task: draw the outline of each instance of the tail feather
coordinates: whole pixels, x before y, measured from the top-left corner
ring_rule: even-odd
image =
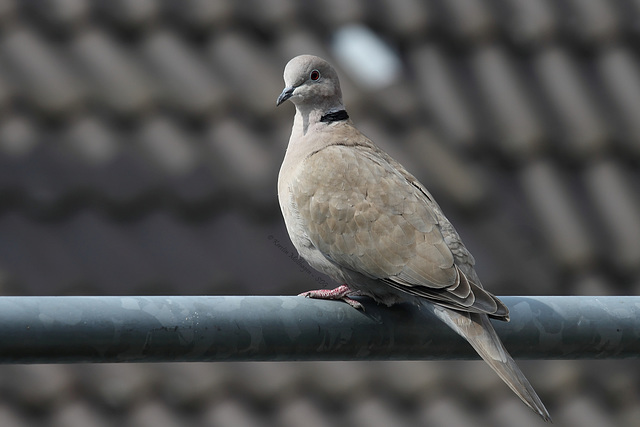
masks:
[[[509,354],[496,333],[487,315],[474,313],[464,313],[429,304],[434,314],[460,335],[467,340],[483,359],[524,403],[547,422],[552,422],[551,418],[544,405],[529,382]]]

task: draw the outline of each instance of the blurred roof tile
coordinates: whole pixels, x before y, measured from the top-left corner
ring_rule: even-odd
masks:
[[[278,46],[281,54],[279,59],[282,59],[281,69],[284,70],[287,61],[296,56],[303,54],[310,54],[323,57],[324,58],[330,58],[330,55],[327,50],[325,45],[318,40],[314,33],[304,28],[293,28],[284,36],[279,39]],[[341,87],[342,85],[342,78],[341,80]]]
[[[35,425],[27,418],[23,416],[25,415],[10,404],[5,402],[0,405],[0,424],[4,427],[27,427]]]
[[[203,60],[204,55],[192,49],[190,45],[185,43],[176,33],[163,30],[151,33],[142,44],[141,50],[149,66],[149,74],[157,78],[157,89],[162,95],[164,103],[179,113],[183,113],[189,116],[202,117],[216,108],[220,108],[226,103],[229,94],[225,86],[206,64]]]
[[[234,366],[237,370],[234,383],[242,388],[243,394],[253,401],[259,402],[263,404],[267,402],[273,403],[281,401],[285,401],[299,393],[300,369],[310,365],[310,362],[290,363],[274,363],[270,369],[264,369],[263,364],[259,362],[248,363],[244,362],[241,366]]]
[[[231,24],[234,20],[234,8],[239,4],[231,0],[219,0],[215,1],[205,0],[182,0],[178,2],[170,1],[164,1],[164,10],[166,18],[170,20],[176,20],[184,25],[182,29],[187,32],[208,32],[216,28]]]
[[[365,21],[368,3],[365,1],[357,0],[346,2],[339,0],[314,0],[306,3],[306,12],[310,17],[323,23],[324,28],[328,27],[331,30],[346,24]]]
[[[637,381],[632,374],[630,376],[625,366],[618,366],[617,369],[607,372],[595,371],[588,372],[593,378],[595,384],[600,377],[605,376],[609,380],[600,389],[610,397],[610,404],[619,409],[636,407],[640,411],[640,405],[638,405],[638,392]],[[608,363],[615,363],[613,360]],[[629,359],[624,363],[629,363]],[[596,386],[595,389],[600,388]]]
[[[540,230],[527,207],[509,211],[507,203],[522,203],[518,195],[492,198],[493,202],[475,226],[462,228],[465,224],[460,224],[459,230],[466,244],[476,259],[476,270],[483,283],[498,295],[515,294],[520,295],[527,294],[542,295],[558,293],[553,254],[539,253],[547,249],[544,241],[539,242],[536,236],[531,236],[531,228],[535,234]],[[494,190],[505,184],[492,179],[490,187]],[[505,179],[515,179],[512,175]],[[503,200],[511,197],[515,200]],[[516,189],[511,190],[516,193]]]
[[[145,152],[145,157],[151,159],[157,167],[158,165],[163,173],[170,175],[181,175],[187,173],[195,167],[199,160],[199,151],[196,145],[187,133],[180,129],[174,121],[169,118],[162,116],[156,116],[146,121],[140,131],[138,139],[141,149]]]
[[[592,398],[579,396],[565,403],[554,418],[559,421],[568,423],[574,425],[579,425],[582,427],[613,427],[618,424],[610,420],[606,415],[606,409],[601,407],[598,401]]]
[[[550,1],[548,0],[507,0],[503,12],[504,23],[512,39],[519,44],[532,45],[537,45],[550,40],[555,37],[559,29],[558,20]]]
[[[585,176],[587,186],[596,207],[612,240],[613,247],[605,252],[613,263],[626,272],[640,272],[640,202],[636,185],[631,185],[618,164],[610,160],[604,160],[590,166],[587,170]]]
[[[578,211],[573,198],[555,167],[547,161],[538,161],[525,166],[520,175],[521,183],[530,207],[535,213],[541,226],[541,230],[548,241],[553,252],[559,261],[566,266],[579,270],[594,261],[595,253],[592,238]]]
[[[636,0],[625,0],[623,1],[616,2],[619,8],[620,12],[621,19],[624,20],[624,26],[626,31],[626,35],[630,36],[637,41],[637,37],[640,36],[640,28],[637,24],[637,17],[640,13],[640,1]]]
[[[13,99],[15,95],[15,88],[11,85],[4,69],[0,65],[0,113],[2,113],[10,108],[10,104]]]
[[[77,364],[72,367],[75,375],[81,385],[84,395],[88,397],[90,402],[95,402],[97,407],[101,405],[106,412],[110,411],[125,412],[153,394],[156,383],[153,376],[154,372],[150,372],[149,367],[141,364],[118,364],[107,363],[103,364]]]
[[[481,419],[478,415],[470,413],[465,407],[463,402],[460,402],[459,396],[447,397],[444,396],[431,399],[424,405],[420,412],[419,424],[424,425],[449,425],[459,427],[475,426],[483,424]]]
[[[62,403],[67,403],[72,394],[73,378],[68,375],[67,368],[63,365],[41,365],[14,365],[3,372],[5,386],[10,385],[12,400],[24,409],[34,411],[48,411]]]
[[[621,28],[616,8],[613,2],[605,0],[567,0],[569,7],[568,12],[562,15],[569,18],[569,26],[575,33],[579,40],[593,44],[599,44],[608,42],[618,34]]]
[[[337,421],[332,411],[324,410],[314,401],[306,397],[300,396],[296,396],[283,402],[282,403],[282,409],[278,411],[277,425],[284,427],[299,427],[303,419],[305,427],[330,427],[338,425]]]
[[[3,155],[11,158],[27,156],[37,144],[39,133],[34,127],[33,121],[23,115],[13,115],[9,116],[4,116],[0,122],[0,151]]]
[[[415,162],[421,166],[415,171],[433,192],[443,194],[459,206],[468,209],[477,208],[479,204],[486,200],[489,193],[484,177],[448,145],[426,129],[417,129],[407,138],[407,147]]]
[[[191,424],[187,420],[180,417],[180,412],[172,411],[171,408],[159,401],[148,401],[135,408],[128,418],[127,427],[177,427]]]
[[[332,398],[340,400],[345,397],[356,398],[364,393],[369,389],[371,378],[366,375],[366,365],[354,363],[347,361],[337,361],[335,362],[313,362],[313,368],[306,371],[305,376],[315,393],[321,396],[332,396]]]
[[[557,47],[551,47],[542,51],[534,60],[534,67],[541,85],[553,111],[558,117],[562,130],[564,149],[570,154],[579,158],[590,157],[604,149],[610,139],[609,130],[588,86],[581,75],[581,70],[565,50]]]
[[[600,296],[617,295],[619,292],[616,287],[608,280],[600,274],[588,272],[583,273],[585,274],[579,274],[574,278],[570,292],[571,295],[578,295],[591,296],[596,295]]]
[[[10,25],[16,21],[16,16],[19,11],[18,5],[19,1],[15,0],[0,0],[0,25]]]
[[[87,19],[90,11],[89,5],[86,0],[43,0],[39,1],[26,1],[20,2],[23,9],[27,10],[30,14],[43,22],[47,25],[59,30],[68,31],[70,27],[76,27]]]
[[[640,417],[640,406],[636,405],[635,403],[624,408],[619,412],[615,418],[618,420],[620,426],[633,426],[637,421]]]
[[[78,161],[94,166],[103,165],[108,163],[113,160],[120,150],[120,144],[117,137],[114,133],[113,128],[108,126],[98,118],[89,116],[79,118],[71,123],[67,131],[64,139],[71,151],[78,155]]]
[[[621,126],[619,131],[627,149],[637,157],[640,157],[640,69],[637,58],[627,49],[619,45],[603,50],[597,61],[597,66],[603,82],[608,91],[615,108],[615,112],[620,121]]]
[[[379,24],[395,37],[404,38],[408,40],[412,40],[424,35],[434,24],[435,18],[433,8],[430,3],[417,0],[380,0],[379,5],[380,9],[374,18],[379,22]]]
[[[273,424],[263,417],[255,413],[240,400],[228,398],[230,399],[219,400],[205,413],[202,421],[204,425],[219,426],[232,426],[255,427],[270,426]]]
[[[367,109],[363,108],[363,112],[355,113],[350,117],[355,120],[357,128],[377,145],[400,163],[411,173],[419,170],[422,166],[418,158],[406,149],[406,145],[409,141],[400,133],[395,133],[393,128],[385,121],[376,116],[367,113]]]
[[[556,360],[552,362],[548,361],[537,364],[537,377],[545,380],[536,382],[536,389],[544,396],[545,394],[555,401],[561,401],[565,396],[573,394],[577,390],[584,389],[584,373],[588,371],[592,371],[598,362],[590,361],[580,361]],[[602,371],[606,376],[606,369]]]
[[[213,393],[220,392],[219,388],[225,387],[226,376],[219,375],[217,371],[225,369],[217,364],[203,363],[164,363],[162,364],[154,364],[151,368],[157,377],[160,389],[164,400],[168,402],[170,406],[185,409],[199,409],[207,406]]]
[[[503,392],[506,394],[507,390],[504,386],[504,384],[496,374],[483,363],[468,363],[454,360],[452,370],[458,374],[452,381],[456,383],[456,388],[467,391],[472,396],[477,396],[477,399],[484,404],[492,404],[496,394]],[[469,381],[472,377],[473,381]]]
[[[261,199],[263,192],[268,188],[275,188],[276,172],[278,168],[277,159],[281,159],[281,152],[276,156],[275,150],[268,150],[264,143],[263,138],[233,118],[229,118],[220,123],[211,125],[207,135],[208,148],[212,160],[212,166],[217,169],[222,168],[217,172],[220,177],[225,176],[224,180],[230,191],[250,195]]]
[[[519,78],[518,73],[505,50],[494,44],[476,49],[472,57],[472,65],[478,80],[483,99],[486,103],[493,123],[496,129],[497,142],[506,155],[520,161],[527,160],[534,154],[539,153],[542,149],[546,135],[541,121],[529,100],[523,83]]]
[[[294,0],[249,0],[242,2],[236,2],[237,7],[241,9],[241,13],[252,25],[263,29],[267,29],[276,34],[287,31],[292,27],[296,26],[296,23],[301,17],[298,9],[304,6]]]
[[[367,364],[374,379],[374,384],[384,384],[385,390],[390,395],[395,396],[398,400],[407,401],[420,400],[438,392],[436,390],[446,378],[446,372],[440,369],[433,369],[432,365],[423,361],[399,361],[390,361],[368,362]]]
[[[273,113],[275,106],[274,98],[282,91],[281,72],[271,58],[260,45],[241,32],[231,32],[212,39],[208,49],[211,54],[211,58],[216,69],[222,70],[228,80],[233,86],[234,95],[242,100],[245,106],[258,116],[262,116]]]
[[[50,426],[53,427],[84,427],[88,426],[97,427],[106,427],[112,425],[105,417],[106,414],[96,411],[95,408],[82,401],[76,401],[60,407],[60,408],[52,414]]]
[[[451,31],[454,38],[460,41],[473,44],[480,41],[484,40],[495,32],[496,28],[496,23],[489,7],[484,0],[446,0],[438,2],[445,11],[445,23],[443,26],[447,32]]]
[[[380,114],[387,118],[388,121],[393,122],[407,124],[412,121],[418,120],[422,120],[424,116],[419,113],[421,113],[419,96],[407,81],[405,76],[401,75],[395,83],[381,89],[376,90],[365,97],[361,108],[365,111],[372,111],[373,107],[372,103],[375,103],[375,107],[380,110]],[[349,110],[354,111],[349,105]],[[367,98],[371,101],[366,102]]]
[[[107,33],[97,30],[85,32],[74,39],[71,44],[71,50],[80,66],[80,70],[85,76],[89,87],[93,92],[99,103],[118,114],[124,116],[129,116],[133,114],[140,114],[148,108],[153,100],[150,86],[138,63],[133,57],[133,53],[123,45],[114,41]]]
[[[61,52],[28,29],[19,29],[4,37],[0,45],[0,51],[11,71],[11,76],[18,84],[20,94],[24,95],[33,106],[48,114],[56,116],[68,114],[83,101],[83,91],[76,78],[72,75],[63,58]]]
[[[495,427],[512,427],[514,423],[514,420],[517,420],[518,427],[539,427],[541,423],[539,418],[538,418],[524,405],[517,399],[510,398],[495,402],[496,406],[493,408],[491,421],[489,424]]]
[[[411,72],[417,80],[423,103],[427,106],[428,112],[442,129],[446,136],[458,145],[467,147],[474,143],[478,137],[475,123],[467,106],[468,100],[464,98],[454,72],[448,60],[441,50],[434,45],[425,45],[412,51],[410,60]]]
[[[97,16],[104,17],[118,26],[130,30],[141,30],[148,26],[158,18],[162,2],[151,0],[138,0],[134,1],[126,0],[99,0],[93,2],[94,12]]]
[[[404,427],[415,426],[415,420],[410,420],[405,416],[402,411],[392,407],[387,399],[373,397],[369,397],[352,403],[349,408],[348,425],[355,427],[387,427],[391,426],[398,427]]]

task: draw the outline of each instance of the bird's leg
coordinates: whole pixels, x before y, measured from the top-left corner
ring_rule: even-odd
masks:
[[[298,295],[299,296],[303,296],[308,298],[334,300],[340,300],[345,302],[354,308],[364,310],[364,308],[361,303],[349,297],[351,295],[360,295],[359,291],[353,291],[345,284],[344,284],[333,289],[323,289],[307,291]]]

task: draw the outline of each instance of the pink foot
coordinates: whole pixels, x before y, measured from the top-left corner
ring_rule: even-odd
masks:
[[[359,295],[359,292],[353,291],[346,285],[342,285],[332,290],[327,289],[323,289],[308,291],[300,294],[297,296],[303,296],[308,298],[332,300],[340,300],[345,302],[356,309],[362,309],[364,312],[364,308],[361,303],[349,297],[349,295]]]

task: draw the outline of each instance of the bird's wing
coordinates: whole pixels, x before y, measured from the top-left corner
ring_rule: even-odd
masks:
[[[305,223],[309,239],[324,256],[339,267],[350,269],[373,279],[379,280],[400,291],[429,300],[446,307],[464,311],[484,313],[500,318],[507,318],[508,310],[497,298],[484,290],[464,270],[473,270],[473,261],[455,231],[426,190],[398,164],[367,140],[360,145],[352,143],[331,145],[313,153],[302,162],[300,171],[290,183],[290,189],[301,220]]]

